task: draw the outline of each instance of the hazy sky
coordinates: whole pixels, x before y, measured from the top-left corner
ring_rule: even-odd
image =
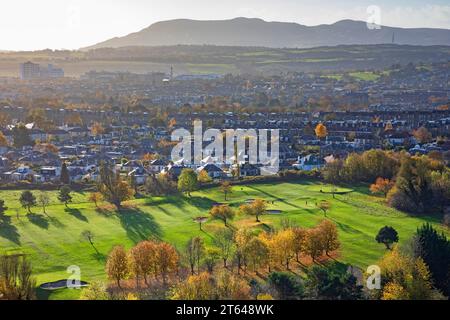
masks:
[[[325,23],[332,23],[342,19],[351,19],[367,21],[369,15],[367,11],[368,6],[375,5],[381,9],[381,24],[388,26],[450,28],[450,0],[434,0],[426,2],[422,0],[256,0],[228,0],[224,1],[206,0],[38,0],[1,0],[0,37],[0,50],[31,50],[47,48],[58,49],[74,49],[94,44],[112,37],[125,35],[142,29],[157,21],[170,19],[185,18],[207,20],[227,19],[237,17],[256,17],[271,21],[281,21],[296,22],[307,25],[315,25]]]

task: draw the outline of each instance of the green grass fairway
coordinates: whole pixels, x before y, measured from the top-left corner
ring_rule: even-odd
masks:
[[[141,240],[151,237],[156,237],[172,243],[180,250],[191,236],[201,235],[209,244],[215,230],[224,224],[219,221],[209,221],[204,226],[204,232],[200,232],[197,224],[192,221],[194,217],[207,214],[212,204],[218,202],[224,202],[223,195],[217,188],[193,193],[193,198],[173,197],[136,199],[127,204],[130,208],[121,214],[113,212],[97,212],[94,205],[86,200],[87,194],[78,193],[74,195],[74,201],[67,209],[56,201],[56,192],[52,192],[52,204],[47,210],[48,216],[44,215],[39,207],[33,208],[33,215],[27,215],[17,202],[21,191],[0,191],[0,199],[4,199],[8,208],[9,223],[0,224],[0,251],[10,253],[24,253],[29,254],[38,283],[68,278],[66,271],[68,266],[75,265],[81,267],[82,279],[89,282],[98,279],[105,279],[104,268],[106,256],[114,244],[122,244],[128,248]],[[315,202],[326,199],[333,203],[327,217],[338,225],[342,249],[339,261],[356,265],[365,268],[379,259],[385,251],[384,246],[376,243],[374,239],[379,229],[387,224],[398,230],[401,243],[408,240],[419,225],[427,221],[432,222],[438,229],[448,233],[431,214],[427,217],[411,217],[388,207],[383,203],[383,199],[369,195],[366,188],[361,187],[349,193],[337,195],[335,200],[329,192],[331,187],[310,183],[280,183],[271,185],[257,184],[243,187],[235,186],[228,202],[235,208],[248,199],[263,198],[270,201],[269,209],[283,210],[281,215],[266,215],[262,217],[262,224],[256,224],[253,217],[238,216],[232,223],[235,227],[246,226],[262,229],[268,226],[279,226],[282,218],[288,218],[302,226],[311,227],[320,222],[325,217],[315,206]],[[77,298],[79,292],[75,290],[62,290],[50,293],[39,291],[39,297],[45,299],[64,299]],[[98,253],[85,241],[79,236],[83,230],[90,230],[96,235],[94,240]],[[339,192],[352,191],[340,188]]]

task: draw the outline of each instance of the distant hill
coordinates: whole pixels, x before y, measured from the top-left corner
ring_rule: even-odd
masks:
[[[143,30],[123,37],[117,37],[81,50],[104,48],[108,47],[113,48],[132,46],[159,46],[182,45],[207,45],[230,46],[252,46],[274,48],[307,48],[323,46],[351,45],[388,44],[392,43],[406,45],[450,45],[450,29],[438,29],[422,28],[408,29],[392,27],[381,27],[381,29],[370,30],[364,21],[343,20],[330,25],[306,26],[295,23],[275,22],[267,22],[260,19],[236,18],[231,20],[213,21],[200,21],[183,19],[158,22]]]

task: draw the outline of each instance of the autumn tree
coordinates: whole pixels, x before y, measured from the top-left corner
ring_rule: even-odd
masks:
[[[374,194],[383,194],[386,199],[387,195],[394,185],[394,184],[391,180],[378,177],[380,178],[377,178],[376,182],[370,186],[370,191]]]
[[[223,264],[224,268],[227,268],[227,262],[232,252],[233,248],[233,232],[227,228],[223,228],[216,232],[213,241],[216,246],[220,251],[220,255],[222,260],[223,260]]]
[[[198,182],[202,184],[206,184],[212,182],[212,179],[209,175],[206,170],[201,170],[198,175]]]
[[[327,201],[323,200],[324,201],[320,201],[317,205],[317,208],[321,210],[324,214],[325,218],[327,216],[327,212],[329,211],[331,207],[331,203]]]
[[[9,146],[8,140],[7,139],[3,133],[3,132],[0,131],[0,147],[5,147]]]
[[[65,117],[65,123],[67,123],[69,125],[75,126],[79,126],[83,125],[83,121],[79,113],[71,113]]]
[[[146,285],[148,285],[148,276],[152,273],[156,274],[157,270],[156,261],[156,252],[157,244],[151,241],[144,241],[140,242],[130,250],[129,257],[130,257],[131,269],[136,279],[137,283],[139,283],[139,278],[142,276]]]
[[[220,188],[221,191],[224,195],[224,200],[227,201],[227,195],[231,193],[232,193],[232,187],[230,182],[226,181],[225,181],[221,183]]]
[[[430,163],[425,157],[404,157],[401,162],[401,166],[396,178],[396,184],[388,196],[388,201],[390,205],[399,210],[416,213],[423,213],[426,207],[434,206],[432,202],[433,198],[430,170],[429,167]]]
[[[251,297],[251,292],[250,287],[245,280],[227,271],[223,271],[214,277],[210,274],[204,272],[198,275],[192,275],[185,280],[176,285],[172,290],[171,297],[172,300],[249,300]]]
[[[200,273],[200,261],[204,253],[205,249],[203,240],[199,237],[192,237],[187,243],[185,249],[185,256],[187,260],[191,270],[191,274],[194,275],[195,273],[195,268],[197,265],[197,272]]]
[[[36,281],[32,275],[32,267],[25,255],[15,255],[6,255],[0,256],[0,300],[34,300],[35,298]]]
[[[249,245],[250,240],[254,237],[250,229],[246,228],[241,228],[236,231],[234,235],[234,241],[236,249],[235,250],[235,255],[237,263],[237,269],[238,275],[242,267],[247,265],[247,259],[249,254],[250,254],[248,245]]]
[[[307,232],[307,230],[302,228],[297,227],[293,227],[292,230],[294,235],[293,242],[293,249],[295,253],[297,263],[298,262],[300,262],[300,254],[304,251],[305,243]]]
[[[328,136],[328,132],[326,126],[324,124],[320,123],[316,126],[315,131],[316,136],[320,139],[323,139],[327,137]]]
[[[295,237],[294,233],[291,228],[286,230],[283,230],[274,235],[273,241],[278,254],[279,260],[286,268],[286,270],[290,270],[290,262],[295,255],[295,251],[294,242]]]
[[[208,273],[204,272],[198,275],[193,275],[189,276],[186,280],[179,283],[173,288],[171,294],[170,298],[173,300],[212,300],[217,299],[214,282],[212,276]]]
[[[260,221],[259,217],[265,213],[267,209],[267,202],[261,199],[256,199],[250,204],[245,204],[241,205],[239,209],[242,214],[247,215],[252,215],[256,217],[256,222],[260,222]]]
[[[222,270],[216,277],[215,281],[216,285],[217,297],[220,300],[251,300],[251,291],[250,287],[246,281],[240,277],[233,274],[233,273],[226,270]]]
[[[218,219],[223,221],[225,226],[227,226],[227,221],[234,218],[235,214],[232,208],[227,205],[218,205],[213,207],[210,211],[210,215],[215,219]]]
[[[127,182],[122,179],[119,172],[115,172],[109,167],[105,164],[102,164],[100,168],[100,180],[98,185],[98,189],[106,201],[112,203],[120,211],[122,202],[129,200],[133,197],[134,191]]]
[[[424,127],[423,126],[413,131],[413,134],[415,138],[418,142],[422,144],[427,143],[431,141],[432,137],[431,133]]]
[[[22,192],[20,197],[19,202],[21,203],[22,207],[27,209],[28,213],[31,214],[31,207],[36,206],[37,201],[36,200],[36,196],[35,198],[34,194],[30,191],[27,190]]]
[[[398,242],[399,239],[397,231],[392,227],[388,226],[384,226],[386,227],[381,228],[378,233],[376,237],[376,242],[385,244],[386,248],[390,250],[393,243]]]
[[[94,281],[86,288],[82,290],[80,296],[80,300],[96,301],[97,300],[101,301],[104,300],[108,300],[110,299],[109,294],[108,294],[106,285],[102,282],[98,281]]]
[[[221,252],[218,248],[212,247],[208,247],[207,249],[206,247],[205,253],[204,262],[206,266],[209,273],[212,273],[217,262],[221,257]]]
[[[441,293],[436,290],[433,286],[429,269],[421,257],[416,258],[402,251],[396,246],[393,250],[386,253],[378,264],[382,272],[381,276],[383,280],[383,285],[380,298],[384,300],[429,300],[444,299]]]
[[[66,208],[68,207],[68,203],[72,202],[72,198],[71,191],[70,187],[66,186],[62,186],[58,194],[58,200],[64,204]]]
[[[95,122],[91,127],[91,132],[92,136],[96,137],[104,134],[105,132],[105,130],[101,123],[97,122]]]
[[[190,169],[183,169],[180,176],[179,175],[178,183],[178,187],[179,191],[185,193],[190,197],[191,197],[191,192],[192,192],[198,189],[198,182],[197,175],[194,170]]]
[[[178,192],[176,183],[170,180],[167,174],[159,174],[155,176],[151,175],[146,179],[145,188],[146,192],[152,196],[165,196],[169,195],[174,194]]]
[[[99,192],[93,192],[89,194],[88,200],[94,203],[96,208],[98,208],[98,204],[102,201],[103,201],[103,197],[101,193]]]
[[[278,250],[277,244],[274,239],[275,238],[273,233],[265,232],[261,232],[258,236],[258,237],[265,245],[268,249],[268,253],[267,262],[268,271],[270,272],[272,271],[272,267],[279,263]]]
[[[46,214],[46,209],[47,207],[50,203],[50,198],[47,192],[42,191],[38,194],[37,201],[41,206],[43,210],[43,213]]]
[[[5,127],[11,123],[11,119],[9,115],[8,114],[4,112],[0,112],[0,127]]]
[[[249,242],[248,242],[246,247],[248,254],[248,258],[253,267],[254,272],[255,271],[259,268],[265,265],[267,262],[269,254],[269,250],[265,243],[263,241],[256,237],[252,237]]]
[[[313,228],[307,230],[304,249],[306,254],[308,254],[312,259],[314,263],[318,257],[322,256],[322,254],[324,250],[323,246],[322,237],[320,230],[317,228]]]
[[[343,179],[344,168],[344,164],[342,160],[338,159],[337,159],[327,163],[323,171],[323,176],[325,181],[335,184],[341,182]]]
[[[328,257],[329,253],[336,250],[340,248],[340,243],[338,237],[338,233],[337,229],[336,224],[332,222],[329,220],[323,220],[317,227],[319,230],[324,251]]]
[[[174,128],[176,126],[177,122],[175,118],[171,118],[168,123],[168,126],[167,126],[169,130]]]
[[[118,287],[121,288],[120,281],[127,278],[129,276],[130,270],[127,254],[123,246],[115,246],[110,253],[107,260],[106,267],[106,272],[109,278],[116,281]]]
[[[29,110],[29,111],[26,119],[27,123],[34,123],[36,127],[37,127],[47,132],[55,127],[54,123],[47,116],[45,112],[45,110],[38,108],[33,108]]]
[[[431,172],[431,188],[433,195],[434,204],[440,208],[441,212],[445,213],[445,207],[450,205],[450,173],[449,171],[441,173],[437,171]]]
[[[157,268],[163,280],[163,284],[167,284],[167,278],[169,274],[176,271],[178,267],[179,256],[175,248],[169,243],[162,242],[157,245],[156,250],[156,262]]]

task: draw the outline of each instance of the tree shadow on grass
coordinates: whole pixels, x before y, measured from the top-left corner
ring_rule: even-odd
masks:
[[[0,237],[7,239],[17,245],[21,244],[20,240],[20,236],[17,229],[14,225],[11,224],[11,218],[5,216],[0,218]]]
[[[208,198],[204,197],[188,197],[183,199],[189,204],[197,208],[204,210],[210,210],[212,207],[216,202]]]
[[[292,203],[282,198],[278,197],[263,190],[257,187],[253,186],[250,186],[248,187],[263,194],[275,200],[273,201],[276,202],[276,201],[284,203],[295,208],[302,209],[299,206]]]
[[[57,218],[49,216],[48,218],[51,224],[52,224],[57,228],[65,228],[66,226],[62,223]]]
[[[123,210],[117,214],[120,220],[122,226],[125,230],[129,239],[136,243],[147,239],[152,238],[160,239],[162,235],[161,229],[158,223],[155,221],[153,216],[137,208],[128,208]]]
[[[32,213],[28,213],[27,216],[28,220],[33,224],[39,227],[44,229],[48,229],[49,225],[49,223],[45,216],[38,214]]]
[[[91,254],[92,257],[98,261],[102,262],[106,262],[107,256],[104,254],[97,251],[97,252]]]
[[[114,215],[113,209],[106,207],[98,207],[94,210],[98,213],[107,218],[113,217]]]
[[[67,208],[66,207],[65,212],[66,212],[71,215],[80,220],[86,222],[88,222],[88,218],[82,214],[80,210],[79,209]]]
[[[352,227],[349,225],[338,221],[332,218],[328,217],[326,217],[336,223],[338,227],[342,230],[347,233],[356,234],[364,234],[364,233],[357,229]]]

